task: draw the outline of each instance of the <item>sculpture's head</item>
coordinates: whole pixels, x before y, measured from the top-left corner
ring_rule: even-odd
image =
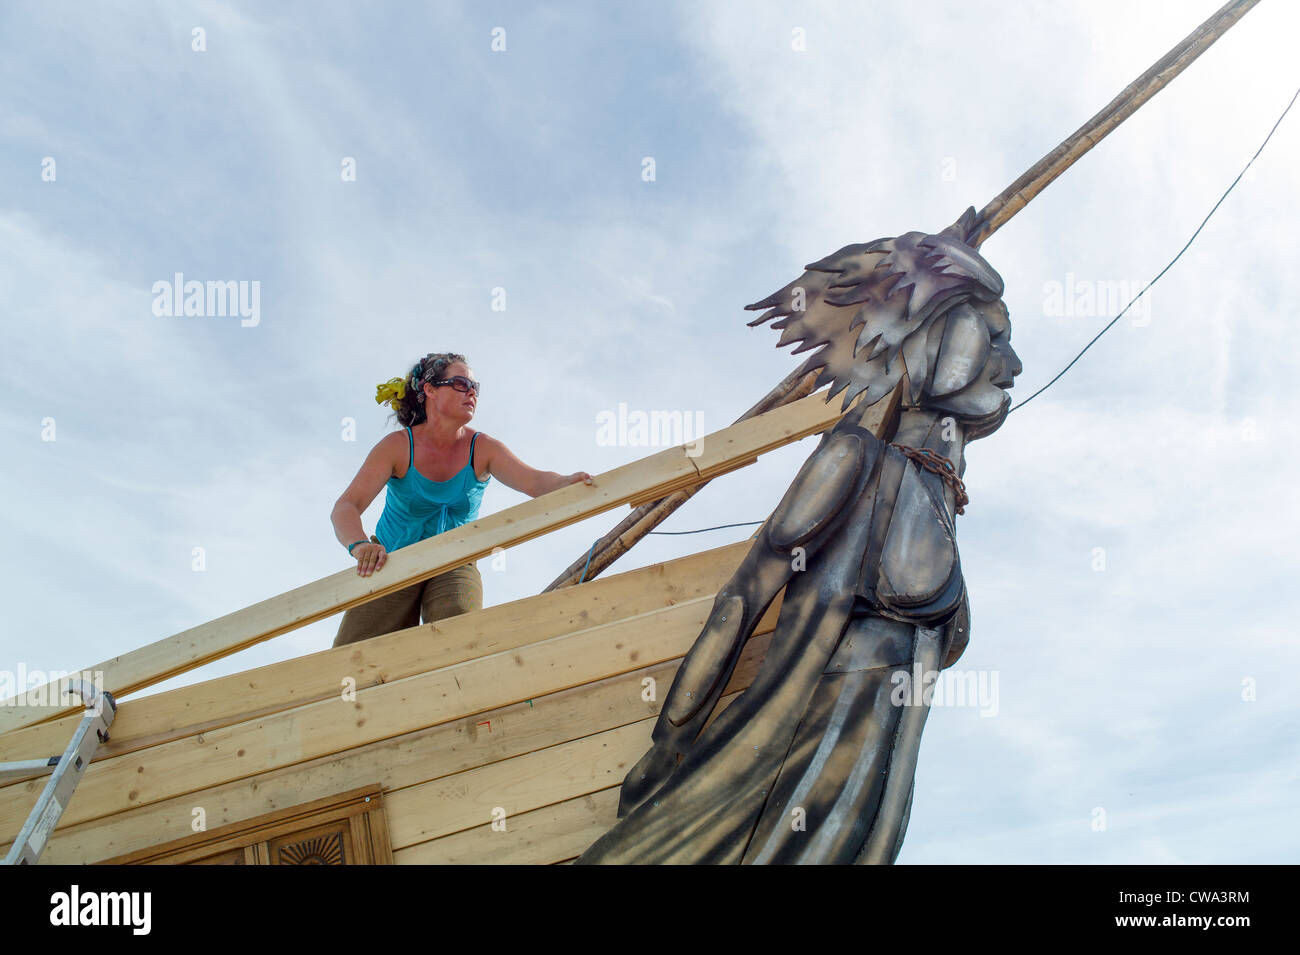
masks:
[[[1011,403],[1007,391],[1023,367],[1010,344],[1010,321],[1002,299],[1003,280],[963,238],[974,214],[971,209],[953,226],[933,236],[914,231],[895,238],[848,246],[808,267],[801,278],[747,309],[768,309],[749,325],[755,326],[777,318],[772,326],[783,331],[777,347],[801,341],[793,354],[817,348],[800,369],[801,374],[821,368],[816,386],[831,382],[828,399],[845,389],[844,409],[863,391],[869,405],[892,391],[906,375],[903,406],[951,414],[966,426],[968,441],[988,434],[1001,424]]]

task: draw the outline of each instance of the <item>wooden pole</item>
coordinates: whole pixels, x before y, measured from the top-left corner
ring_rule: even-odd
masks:
[[[663,498],[637,506],[617,525],[595,543],[590,551],[577,559],[558,577],[541,592],[547,592],[591,580],[614,562],[707,484],[707,480],[697,485],[676,491]],[[812,371],[801,377],[794,371],[775,388],[734,422],[739,422],[812,394],[817,375]]]
[[[967,243],[977,248],[1047,186],[1171,81],[1216,41],[1256,4],[1259,0],[1231,0],[1209,18],[1121,92],[1099,112],[986,205],[977,215],[973,232],[968,232]]]
[[[1042,190],[1171,81],[1253,7],[1259,0],[1231,0],[1127,87],[1102,110],[994,198],[977,215],[967,235],[966,242],[976,249]],[[694,487],[677,491],[660,500],[640,505],[542,591],[545,592],[593,579],[669,516],[708,481]],[[736,421],[738,422],[811,393],[814,373],[809,373],[801,382],[794,372]]]

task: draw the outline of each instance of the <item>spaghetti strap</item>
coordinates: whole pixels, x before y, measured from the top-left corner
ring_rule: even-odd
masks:
[[[456,474],[444,481],[433,481],[418,470],[414,457],[414,426],[406,426],[411,449],[407,473],[402,477],[389,480],[384,510],[374,532],[391,554],[398,549],[477,520],[480,501],[492,475],[479,480],[473,470],[478,431],[471,434],[469,461]]]

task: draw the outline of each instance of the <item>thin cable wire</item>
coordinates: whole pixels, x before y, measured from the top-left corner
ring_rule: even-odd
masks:
[[[649,531],[648,534],[675,535],[685,535],[720,529],[755,525],[765,523],[765,521],[754,521],[722,525],[688,531],[668,532]],[[580,576],[578,583],[583,583],[596,545],[600,541],[595,541],[589,550],[582,574]]]
[[[1010,408],[1008,414],[1024,406],[1055,383],[1133,306],[1181,257],[1195,240],[1213,215],[1259,156],[1300,95],[1300,89],[1298,89],[1271,129],[1261,145],[1205,217],[1186,243],[1166,266],[1104,327],[1097,334],[1058,374],[1023,401]],[[687,531],[670,532],[654,531],[648,533],[671,536],[693,534],[707,531],[760,524],[765,521],[755,521],[722,525]],[[584,580],[595,546],[593,542],[579,584]]]
[[[1261,153],[1293,105],[1300,96],[1300,88],[1296,93],[1282,113],[1259,148],[1205,217],[1187,242],[1168,264],[1104,327],[1097,334],[1057,375],[1023,401],[1019,402],[1008,410],[1008,414],[1024,406],[1050,387],[1058,380],[1133,306],[1178,260],[1197,237],[1219,207],[1235,187]]]
[[[764,521],[755,521],[751,522],[746,522],[722,525],[688,531],[670,532],[649,531],[650,534],[673,535],[681,535],[690,534],[720,529],[755,525],[764,523]]]

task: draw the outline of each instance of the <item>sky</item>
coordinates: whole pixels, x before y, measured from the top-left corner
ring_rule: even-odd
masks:
[[[845,244],[942,227],[990,200],[1220,6],[1219,1],[837,3],[479,3],[7,3],[0,11],[0,431],[3,439],[0,670],[82,668],[350,567],[328,515],[373,445],[394,427],[374,390],[430,350],[465,353],[483,389],[473,424],[541,470],[603,472],[659,450],[598,441],[602,411],[681,411],[709,433],[729,425],[799,363],[743,310]],[[922,742],[903,863],[1293,863],[1300,857],[1295,556],[1297,447],[1295,223],[1300,219],[1300,111],[1294,112],[1178,264],[1062,380],[966,453],[970,504],[956,525],[972,610],[972,642],[955,668],[996,686],[995,705],[934,706]],[[1057,373],[1116,312],[1115,290],[1138,289],[1170,261],[1260,144],[1300,84],[1291,49],[1300,7],[1264,0],[1207,53],[991,238],[980,251],[1005,279],[1022,399]],[[660,527],[669,532],[766,519],[817,440],[809,437],[711,484]],[[508,551],[503,570],[481,561],[488,606],[538,593],[623,515],[620,508]],[[257,283],[257,307],[236,315],[166,315],[154,290],[180,273],[187,280]],[[328,648],[337,615],[160,685],[168,688]],[[607,574],[746,539],[752,527],[645,539]],[[527,499],[494,479],[482,499],[484,517]],[[362,518],[372,533],[384,496]]]

